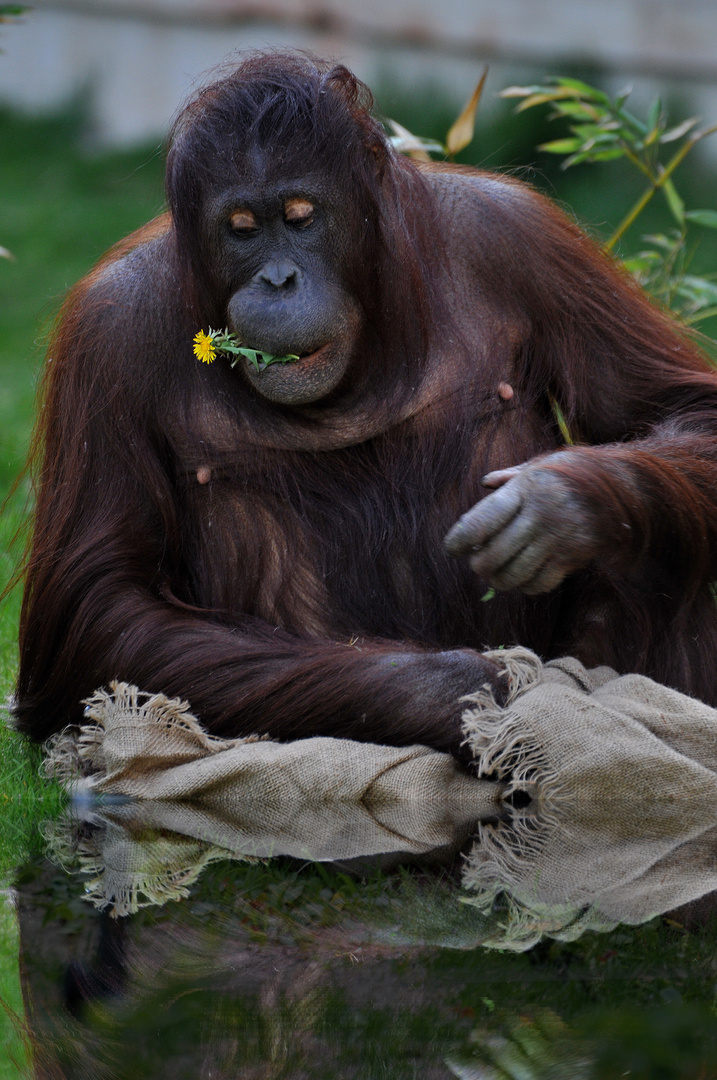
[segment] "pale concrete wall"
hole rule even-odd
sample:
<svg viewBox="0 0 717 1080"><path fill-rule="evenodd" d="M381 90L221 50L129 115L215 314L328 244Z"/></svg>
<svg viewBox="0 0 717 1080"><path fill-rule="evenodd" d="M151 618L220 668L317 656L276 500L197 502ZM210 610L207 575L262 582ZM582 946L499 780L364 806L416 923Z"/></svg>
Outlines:
<svg viewBox="0 0 717 1080"><path fill-rule="evenodd" d="M537 63L584 59L601 63L623 82L632 76L678 81L707 116L717 115L717 0L525 0L221 0L39 0L20 22L3 27L0 42L0 99L31 109L45 109L69 97L79 86L93 86L97 133L103 142L126 143L164 133L174 112L202 74L238 49L286 46L305 48L345 61L370 84L388 73L409 85L431 82L444 85L459 101L469 91L484 60L492 62L491 85L495 90Z"/></svg>

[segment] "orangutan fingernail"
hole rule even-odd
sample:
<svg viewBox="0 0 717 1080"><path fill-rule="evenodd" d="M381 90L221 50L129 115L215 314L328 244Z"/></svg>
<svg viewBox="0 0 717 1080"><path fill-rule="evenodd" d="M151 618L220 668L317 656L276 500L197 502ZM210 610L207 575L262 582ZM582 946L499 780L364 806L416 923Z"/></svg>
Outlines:
<svg viewBox="0 0 717 1080"><path fill-rule="evenodd" d="M501 382L498 386L498 394L503 400L508 401L512 399L514 395L514 391L511 385L505 382Z"/></svg>
<svg viewBox="0 0 717 1080"><path fill-rule="evenodd" d="M200 467L197 471L197 480L199 484L203 485L208 484L211 479L211 469L208 467Z"/></svg>

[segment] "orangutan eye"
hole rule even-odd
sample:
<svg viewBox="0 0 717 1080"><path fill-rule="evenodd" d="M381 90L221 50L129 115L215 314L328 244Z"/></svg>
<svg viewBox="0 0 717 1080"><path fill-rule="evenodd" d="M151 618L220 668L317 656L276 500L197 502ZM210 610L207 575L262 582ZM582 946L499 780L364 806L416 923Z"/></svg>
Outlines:
<svg viewBox="0 0 717 1080"><path fill-rule="evenodd" d="M251 211L244 209L240 209L233 212L230 218L230 224L233 231L241 233L252 232L258 228L258 223L256 217Z"/></svg>
<svg viewBox="0 0 717 1080"><path fill-rule="evenodd" d="M285 221L290 224L300 227L310 224L313 218L314 210L314 205L304 198L290 198L285 202L284 213Z"/></svg>

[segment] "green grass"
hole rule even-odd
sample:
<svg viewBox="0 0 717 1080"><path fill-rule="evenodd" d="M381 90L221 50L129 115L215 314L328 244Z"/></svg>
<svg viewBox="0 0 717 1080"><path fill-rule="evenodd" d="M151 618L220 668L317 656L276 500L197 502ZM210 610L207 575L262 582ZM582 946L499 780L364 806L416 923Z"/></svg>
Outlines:
<svg viewBox="0 0 717 1080"><path fill-rule="evenodd" d="M82 114L76 110L51 119L27 121L0 110L0 145L3 163L0 172L0 244L12 251L14 261L0 260L0 573L0 591L11 577L22 554L22 536L12 544L25 520L31 492L25 477L9 494L26 458L30 438L36 385L49 328L68 287L84 274L107 247L162 209L161 166L158 148L151 147L132 153L89 156L81 151ZM0 724L0 883L41 845L38 823L56 814L61 803L59 788L39 779L40 749ZM17 925L6 896L0 897L0 1080L14 1080L25 1071L26 1057L21 1025L22 1003L19 983ZM18 587L0 603L0 703L12 692L17 664L17 630L21 593Z"/></svg>

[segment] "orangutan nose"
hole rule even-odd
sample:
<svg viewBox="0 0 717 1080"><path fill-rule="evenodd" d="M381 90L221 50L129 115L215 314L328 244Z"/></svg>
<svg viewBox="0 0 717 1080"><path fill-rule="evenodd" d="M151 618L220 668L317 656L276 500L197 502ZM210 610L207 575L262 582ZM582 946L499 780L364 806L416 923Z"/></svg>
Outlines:
<svg viewBox="0 0 717 1080"><path fill-rule="evenodd" d="M270 261L260 270L256 280L266 283L276 289L284 289L295 285L298 279L298 271L296 266L288 260L279 259Z"/></svg>

